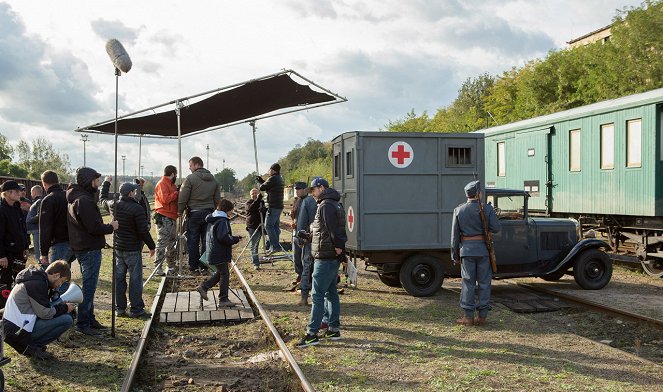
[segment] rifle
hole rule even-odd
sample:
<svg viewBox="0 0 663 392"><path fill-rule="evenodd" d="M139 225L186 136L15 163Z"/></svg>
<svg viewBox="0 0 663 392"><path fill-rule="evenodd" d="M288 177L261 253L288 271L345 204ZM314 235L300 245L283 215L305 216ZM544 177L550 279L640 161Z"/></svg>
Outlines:
<svg viewBox="0 0 663 392"><path fill-rule="evenodd" d="M480 216L484 233L486 243L489 255L489 259L491 264L492 272L495 273L497 272L496 258L494 250L492 234L489 229L487 223L485 215L483 208L483 204L480 198L478 200Z"/></svg>

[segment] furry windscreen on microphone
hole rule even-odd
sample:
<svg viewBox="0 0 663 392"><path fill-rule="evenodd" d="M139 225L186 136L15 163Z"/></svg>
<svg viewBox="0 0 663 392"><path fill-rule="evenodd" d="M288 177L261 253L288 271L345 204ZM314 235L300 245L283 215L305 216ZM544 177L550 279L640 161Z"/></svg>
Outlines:
<svg viewBox="0 0 663 392"><path fill-rule="evenodd" d="M112 39L107 42L106 46L106 50L112 62L116 68L125 73L129 72L132 66L131 60L128 54L121 43L116 39Z"/></svg>

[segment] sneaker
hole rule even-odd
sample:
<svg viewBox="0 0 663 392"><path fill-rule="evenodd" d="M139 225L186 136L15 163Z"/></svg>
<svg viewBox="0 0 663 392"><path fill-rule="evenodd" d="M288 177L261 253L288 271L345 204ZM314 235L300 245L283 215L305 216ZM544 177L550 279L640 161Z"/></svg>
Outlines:
<svg viewBox="0 0 663 392"><path fill-rule="evenodd" d="M129 317L134 318L144 319L149 319L152 315L150 312L144 311L142 313L138 313L138 314L130 312L128 314Z"/></svg>
<svg viewBox="0 0 663 392"><path fill-rule="evenodd" d="M323 321L320 325L319 330L324 330L328 329L328 323Z"/></svg>
<svg viewBox="0 0 663 392"><path fill-rule="evenodd" d="M233 307L237 306L237 304L229 300L219 300L218 307Z"/></svg>
<svg viewBox="0 0 663 392"><path fill-rule="evenodd" d="M42 360L49 360L53 359L53 355L43 350L42 348L33 346L28 346L24 353L24 355L25 355L32 358Z"/></svg>
<svg viewBox="0 0 663 392"><path fill-rule="evenodd" d="M100 323L95 319L93 319L90 324L90 327L94 329L101 330L102 330L109 328L105 326Z"/></svg>
<svg viewBox="0 0 663 392"><path fill-rule="evenodd" d="M299 306L307 306L309 305L307 299L308 298L301 298L297 304Z"/></svg>
<svg viewBox="0 0 663 392"><path fill-rule="evenodd" d="M316 335L312 335L306 334L296 345L297 348L302 348L314 345L318 345L319 343L319 339Z"/></svg>
<svg viewBox="0 0 663 392"><path fill-rule="evenodd" d="M82 328L76 327L76 331L83 334L90 336L99 337L102 335L102 332L98 330L88 327Z"/></svg>
<svg viewBox="0 0 663 392"><path fill-rule="evenodd" d="M259 269L260 271L260 265L255 265L253 266L254 270L258 271Z"/></svg>
<svg viewBox="0 0 663 392"><path fill-rule="evenodd" d="M198 291L201 297L204 301L208 301L209 299L207 294L207 290L201 286L198 286L196 289L197 293Z"/></svg>
<svg viewBox="0 0 663 392"><path fill-rule="evenodd" d="M340 340L341 338L341 336L340 331L332 331L328 330L323 334L322 339L328 339L333 341Z"/></svg>
<svg viewBox="0 0 663 392"><path fill-rule="evenodd" d="M126 317L127 315L126 310L120 309L122 310L116 310L115 314L116 314L117 317Z"/></svg>

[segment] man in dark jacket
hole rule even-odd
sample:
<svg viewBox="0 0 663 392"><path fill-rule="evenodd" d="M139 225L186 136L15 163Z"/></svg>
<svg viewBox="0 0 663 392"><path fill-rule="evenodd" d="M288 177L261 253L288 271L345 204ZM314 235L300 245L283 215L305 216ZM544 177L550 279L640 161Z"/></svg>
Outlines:
<svg viewBox="0 0 663 392"><path fill-rule="evenodd" d="M300 201L295 220L296 226L296 232L304 231L310 233L310 227L315 218L317 207L314 197L309 195L309 190L305 188L301 189L301 184L308 185L304 183L296 183L295 188ZM313 258L311 252L311 243L296 237L293 240L297 247L301 249L301 276L300 281L301 293L301 297L298 305L303 306L308 306L308 298L311 287L311 274L313 265Z"/></svg>
<svg viewBox="0 0 663 392"><path fill-rule="evenodd" d="M314 221L311 225L312 249L312 255L314 259L314 266L312 288L312 306L310 319L306 334L296 346L305 347L318 344L319 340L317 334L325 312L325 300L329 301L329 306L331 310L329 314L328 329L322 337L323 339L340 340L340 302L336 286L338 272L341 260L344 256L345 244L347 240L345 229L345 213L343 207L339 202L340 194L334 189L329 187L328 182L321 178L315 178L311 184L312 195L317 199L318 205Z"/></svg>
<svg viewBox="0 0 663 392"><path fill-rule="evenodd" d="M109 199L109 190L112 180L112 176L107 176L102 187L100 200L106 202L120 225L115 236L114 249L116 257L115 281L116 287L116 313L120 316L128 315L129 317L148 318L152 315L145 310L145 306L142 296L142 248L144 242L150 251L150 257L154 256L156 247L150 233L148 224L144 209L135 199L135 193L139 191L139 184L126 182L121 185L119 191L121 196L116 205L113 199ZM127 286L126 277L129 271L129 298L131 306L127 314L127 300L126 296Z"/></svg>
<svg viewBox="0 0 663 392"><path fill-rule="evenodd" d="M99 208L95 199L99 184L101 174L88 167L82 167L76 170L76 184L71 185L66 194L68 203L68 213L67 218L70 244L80 264L83 285L82 289L84 298L78 309L77 331L89 335L98 336L102 333L98 330L106 328L96 320L94 313L94 300L102 257L101 250L105 245L105 235L109 234L118 229L118 223L114 218L110 224L104 224Z"/></svg>
<svg viewBox="0 0 663 392"><path fill-rule="evenodd" d="M13 283L14 273L13 274L14 261L25 262L29 245L29 241L23 212L20 207L20 186L16 181L10 180L3 183L0 187L0 195L2 199L0 202L0 290L10 290ZM4 307L7 298L0 295L0 308Z"/></svg>
<svg viewBox="0 0 663 392"><path fill-rule="evenodd" d="M250 192L250 199L245 203L247 216L246 223L246 228L248 232L250 240L250 250L254 269L258 270L260 267L260 263L258 253L258 248L262 233L261 226L265 207L262 195L255 187Z"/></svg>
<svg viewBox="0 0 663 392"><path fill-rule="evenodd" d="M231 214L234 208L234 204L228 200L222 199L214 212L206 217L208 225L208 230L206 234L207 252L207 259L209 264L216 266L216 273L196 288L204 300L208 300L207 291L219 282L220 285L218 307L232 307L236 304L229 300L228 296L229 286L229 262L232 261L232 245L238 243L242 236L233 236L229 220Z"/></svg>
<svg viewBox="0 0 663 392"><path fill-rule="evenodd" d="M19 272L16 278L16 284L11 292L3 315L2 324L4 330L5 342L11 346L19 353L39 359L51 359L52 355L45 351L46 345L55 340L70 328L73 323L71 313L74 309L74 305L61 302L54 306L50 300L49 289L55 289L71 279L70 265L63 261L58 261L50 265L45 271L32 266Z"/></svg>
<svg viewBox="0 0 663 392"><path fill-rule="evenodd" d="M189 168L192 174L188 175L181 186L178 199L178 216L182 216L185 210L188 209L187 228L187 247L189 262L189 267L192 272L207 269L199 263L200 256L205 250L205 238L207 226L205 219L207 215L213 212L220 199L220 188L214 177L208 170L203 168L203 160L199 157L192 157L189 161Z"/></svg>
<svg viewBox="0 0 663 392"><path fill-rule="evenodd" d="M273 253L281 250L280 241L280 228L279 226L281 213L284 207L283 201L284 195L284 180L280 173L281 166L275 162L269 169L269 177L266 181L260 176L256 177L257 182L261 184L258 190L267 192L267 213L265 219L265 228L270 244L270 248L267 253Z"/></svg>
<svg viewBox="0 0 663 392"><path fill-rule="evenodd" d="M48 169L41 176L42 184L47 193L41 203L39 215L40 249L41 256L40 259L42 266L46 267L48 263L57 260L65 260L71 265L75 257L70 245L67 218L68 203L65 192L59 184L59 179L57 173ZM49 260L49 250L51 251Z"/></svg>

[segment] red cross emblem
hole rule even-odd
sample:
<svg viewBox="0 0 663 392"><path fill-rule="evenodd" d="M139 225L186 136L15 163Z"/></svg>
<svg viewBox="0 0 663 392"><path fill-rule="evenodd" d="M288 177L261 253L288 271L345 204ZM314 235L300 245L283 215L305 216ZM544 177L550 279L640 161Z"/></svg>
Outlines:
<svg viewBox="0 0 663 392"><path fill-rule="evenodd" d="M348 208L347 219L348 229L351 233L353 230L355 221L355 217L354 212L352 206L349 206Z"/></svg>
<svg viewBox="0 0 663 392"><path fill-rule="evenodd" d="M408 166L412 163L414 155L413 149L408 143L401 141L397 141L391 145L388 151L388 158L391 164L398 168L404 168Z"/></svg>

